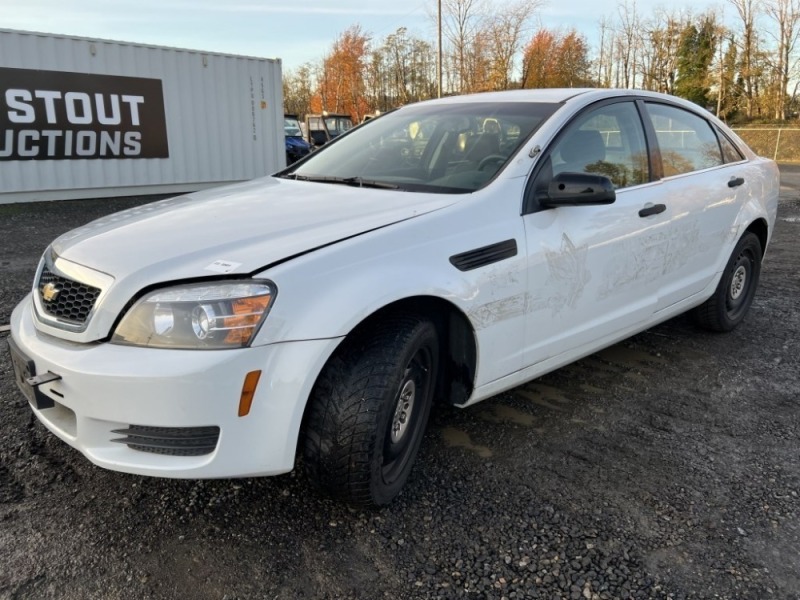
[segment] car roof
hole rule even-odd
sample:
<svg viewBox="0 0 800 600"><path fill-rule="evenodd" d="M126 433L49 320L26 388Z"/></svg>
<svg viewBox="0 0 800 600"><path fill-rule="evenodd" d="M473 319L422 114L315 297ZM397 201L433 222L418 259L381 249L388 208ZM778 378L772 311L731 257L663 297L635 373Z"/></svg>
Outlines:
<svg viewBox="0 0 800 600"><path fill-rule="evenodd" d="M631 97L636 97L648 100L667 102L681 106L715 122L719 126L727 130L727 126L723 124L710 112L702 107L683 98L657 92L635 89L607 88L544 88L542 89L524 89L488 92L450 96L424 101L417 104L428 105L434 104L503 103L518 103L522 102L560 104L575 102L583 106L605 99Z"/></svg>
<svg viewBox="0 0 800 600"><path fill-rule="evenodd" d="M478 93L444 97L430 102L439 102L448 103L457 102L461 103L482 102L526 102L549 103L560 103L576 96L592 92L608 92L612 90L603 90L588 88L547 88L545 89L525 89ZM613 90L615 92L621 92L624 90Z"/></svg>
<svg viewBox="0 0 800 600"><path fill-rule="evenodd" d="M425 101L424 104L435 103L466 103L487 102L492 103L515 102L550 103L566 103L572 100L585 104L604 99L634 96L659 100L666 100L683 105L694 110L702 109L696 105L681 98L661 93L635 89L595 88L544 88L542 89L524 89L477 93L471 94L448 96L437 99Z"/></svg>

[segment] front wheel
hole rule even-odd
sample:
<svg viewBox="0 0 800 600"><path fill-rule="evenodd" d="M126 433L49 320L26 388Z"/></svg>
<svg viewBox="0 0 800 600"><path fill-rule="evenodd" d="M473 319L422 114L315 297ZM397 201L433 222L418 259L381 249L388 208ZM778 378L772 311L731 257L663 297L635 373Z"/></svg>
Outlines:
<svg viewBox="0 0 800 600"><path fill-rule="evenodd" d="M312 482L332 495L358 505L386 505L397 496L408 478L422 439L432 404L438 369L439 347L436 328L429 320L413 315L395 315L361 331L346 339L323 370L312 391L305 430L304 463Z"/></svg>
<svg viewBox="0 0 800 600"><path fill-rule="evenodd" d="M694 320L704 328L722 332L731 331L743 320L751 305L757 288L761 270L762 250L759 239L755 234L748 232L740 238L724 270L719 283L713 295L708 300L693 311Z"/></svg>

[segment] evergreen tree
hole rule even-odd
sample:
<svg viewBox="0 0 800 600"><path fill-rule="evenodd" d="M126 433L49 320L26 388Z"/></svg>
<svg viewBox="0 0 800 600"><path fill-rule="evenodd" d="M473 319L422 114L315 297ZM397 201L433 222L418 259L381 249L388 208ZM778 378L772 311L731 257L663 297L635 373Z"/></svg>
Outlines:
<svg viewBox="0 0 800 600"><path fill-rule="evenodd" d="M704 107L711 105L709 84L710 78L710 69L714 56L717 40L716 28L712 18L707 16L702 18L699 29L694 23L688 24L682 32L678 51L677 70L674 93Z"/></svg>

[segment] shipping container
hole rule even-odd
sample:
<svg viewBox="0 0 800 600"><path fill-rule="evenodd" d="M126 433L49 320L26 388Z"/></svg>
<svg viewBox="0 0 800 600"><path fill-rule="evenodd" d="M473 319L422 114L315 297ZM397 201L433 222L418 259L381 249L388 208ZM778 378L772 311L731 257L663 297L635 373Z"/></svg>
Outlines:
<svg viewBox="0 0 800 600"><path fill-rule="evenodd" d="M103 40L0 29L0 203L184 192L255 178L277 171L285 164L281 69L280 60L248 57Z"/></svg>

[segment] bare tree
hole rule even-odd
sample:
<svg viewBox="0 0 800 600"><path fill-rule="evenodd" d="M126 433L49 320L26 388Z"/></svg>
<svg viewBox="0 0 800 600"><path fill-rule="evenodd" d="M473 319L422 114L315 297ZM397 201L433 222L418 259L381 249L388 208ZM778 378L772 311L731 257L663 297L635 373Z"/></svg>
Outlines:
<svg viewBox="0 0 800 600"><path fill-rule="evenodd" d="M636 88L637 62L639 58L641 41L641 24L637 12L635 0L625 0L617 6L620 19L616 39L617 75L617 87Z"/></svg>
<svg viewBox="0 0 800 600"><path fill-rule="evenodd" d="M314 91L313 73L315 68L312 64L306 63L294 71L290 71L285 74L283 82L284 98L284 111L291 114L303 115L310 111L310 106Z"/></svg>
<svg viewBox="0 0 800 600"><path fill-rule="evenodd" d="M800 0L765 0L764 8L767 15L774 21L777 28L777 35L775 35L777 45L775 58L773 67L775 76L775 90L774 115L776 119L785 119L790 76L795 64L793 60L793 54L800 32Z"/></svg>
<svg viewBox="0 0 800 600"><path fill-rule="evenodd" d="M442 25L444 33L451 46L451 53L456 72L457 91L462 93L470 90L468 83L474 77L474 73L469 73L479 33L483 27L485 0L442 0Z"/></svg>
<svg viewBox="0 0 800 600"><path fill-rule="evenodd" d="M643 24L643 36L644 42L641 47L640 71L642 78L642 88L650 90L673 94L677 68L676 63L683 25L687 18L676 12L670 13L663 10L657 10L652 18Z"/></svg>
<svg viewBox="0 0 800 600"><path fill-rule="evenodd" d="M368 103L372 108L383 111L410 102L431 98L435 91L436 59L432 45L426 41L410 36L405 27L401 27L393 33L386 36L381 46L372 51L366 75Z"/></svg>
<svg viewBox="0 0 800 600"><path fill-rule="evenodd" d="M615 69L615 53L617 34L616 29L607 16L603 16L599 22L600 32L600 41L597 62L597 86L608 88L612 86L613 76Z"/></svg>
<svg viewBox="0 0 800 600"><path fill-rule="evenodd" d="M758 42L755 27L755 23L758 10L758 0L727 0L735 9L741 21L740 56L741 61L739 70L743 83L746 113L748 118L753 118L757 83L756 79L757 71L756 67Z"/></svg>
<svg viewBox="0 0 800 600"><path fill-rule="evenodd" d="M510 89L513 77L515 59L520 51L524 34L528 30L532 17L544 4L544 0L518 0L509 4L504 5L487 19L485 35L489 45L490 73L490 84L493 89Z"/></svg>

